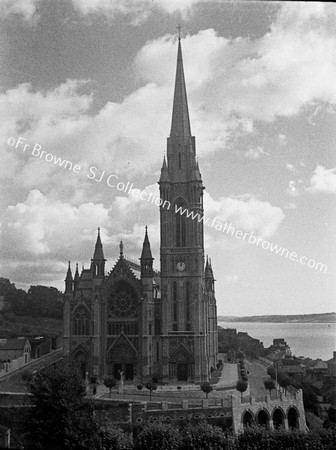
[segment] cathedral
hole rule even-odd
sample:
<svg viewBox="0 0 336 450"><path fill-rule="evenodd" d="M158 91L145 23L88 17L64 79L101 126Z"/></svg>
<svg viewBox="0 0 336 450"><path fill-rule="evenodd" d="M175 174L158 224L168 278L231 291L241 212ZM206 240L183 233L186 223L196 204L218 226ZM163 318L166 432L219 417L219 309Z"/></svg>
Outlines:
<svg viewBox="0 0 336 450"><path fill-rule="evenodd" d="M122 370L126 381L135 380L144 381L156 376L163 383L182 381L193 383L208 381L218 358L217 313L214 286L214 277L210 259L205 260L203 221L194 220L176 211L189 210L199 217L203 217L203 183L196 157L195 137L191 133L180 37L179 40L171 129L167 142L167 155L164 159L159 182L161 203L160 210L160 272L153 270L153 259L147 227L145 233L139 264L125 257L122 241L117 262L109 273L105 273L105 259L99 228L90 268L78 272L78 264L73 277L70 265L65 279L64 310L64 355L77 362L83 372L103 378L109 375L118 378Z"/></svg>

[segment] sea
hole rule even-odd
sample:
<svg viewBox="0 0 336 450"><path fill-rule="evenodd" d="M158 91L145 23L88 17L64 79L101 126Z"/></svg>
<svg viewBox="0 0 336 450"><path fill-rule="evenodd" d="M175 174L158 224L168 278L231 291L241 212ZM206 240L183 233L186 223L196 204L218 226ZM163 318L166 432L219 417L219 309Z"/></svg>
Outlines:
<svg viewBox="0 0 336 450"><path fill-rule="evenodd" d="M264 347L268 347L273 343L273 339L278 338L284 338L291 349L293 355L308 357L315 359L319 358L325 361L331 359L336 348L336 323L296 323L234 322L218 322L218 325L224 328L234 328L239 332L246 332L252 337L260 340L264 345Z"/></svg>

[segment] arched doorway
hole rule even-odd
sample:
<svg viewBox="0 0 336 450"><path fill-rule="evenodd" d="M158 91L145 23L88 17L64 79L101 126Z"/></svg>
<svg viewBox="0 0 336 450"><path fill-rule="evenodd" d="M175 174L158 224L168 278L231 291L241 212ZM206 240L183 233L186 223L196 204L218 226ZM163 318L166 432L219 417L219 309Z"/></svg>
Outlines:
<svg viewBox="0 0 336 450"><path fill-rule="evenodd" d="M273 424L275 429L284 428L284 414L282 410L278 408L276 408L273 413Z"/></svg>
<svg viewBox="0 0 336 450"><path fill-rule="evenodd" d="M120 373L123 372L125 381L129 381L133 380L136 372L137 358L135 350L131 345L126 339L125 337L121 337L116 343L109 351L107 356L108 368L110 375L113 375L116 379L120 379Z"/></svg>
<svg viewBox="0 0 336 450"><path fill-rule="evenodd" d="M169 374L171 379L175 378L178 381L186 381L194 379L194 360L192 355L188 348L184 344L180 344L176 349L172 355L169 365Z"/></svg>
<svg viewBox="0 0 336 450"><path fill-rule="evenodd" d="M85 379L87 371L88 371L87 355L81 350L78 351L74 353L73 359L75 363L78 367L80 372L83 379Z"/></svg>
<svg viewBox="0 0 336 450"><path fill-rule="evenodd" d="M251 412L249 411L245 411L243 415L243 419L242 420L244 428L249 427L247 426L252 426L254 422L254 418Z"/></svg>
<svg viewBox="0 0 336 450"><path fill-rule="evenodd" d="M288 423L288 427L291 429L297 429L299 428L298 419L298 412L294 407L290 407L287 413Z"/></svg>
<svg viewBox="0 0 336 450"><path fill-rule="evenodd" d="M268 413L264 410L260 410L257 416L257 421L258 425L263 426L267 428L269 427L269 417Z"/></svg>

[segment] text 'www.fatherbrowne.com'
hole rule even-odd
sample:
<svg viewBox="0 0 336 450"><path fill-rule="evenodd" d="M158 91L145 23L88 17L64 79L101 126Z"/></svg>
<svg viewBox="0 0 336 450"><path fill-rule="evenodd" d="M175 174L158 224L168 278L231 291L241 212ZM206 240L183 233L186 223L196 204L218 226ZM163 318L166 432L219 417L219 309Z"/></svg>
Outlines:
<svg viewBox="0 0 336 450"><path fill-rule="evenodd" d="M326 273L327 271L327 265L304 256L300 256L296 253L285 248L272 243L262 238L257 236L252 232L244 232L236 228L229 222L221 222L218 217L211 219L199 213L175 204L175 214L179 214L187 219L196 220L208 227L254 245L263 249L284 257L315 270ZM96 166L91 166L86 174L87 178L98 183L104 181L109 188L113 188L119 191L139 198L144 201L154 204L168 210L171 210L171 203L167 200L163 200L151 192L134 188L133 183L120 180L117 174L108 174L105 170L99 171ZM20 149L23 153L29 153L34 157L44 160L59 167L73 172L77 174L81 173L81 166L73 162L43 150L40 144L28 144L26 139L22 137L17 138L11 137L6 141L8 145L16 149Z"/></svg>
<svg viewBox="0 0 336 450"><path fill-rule="evenodd" d="M247 242L252 245L260 246L263 249L284 257L292 261L324 273L327 273L327 265L305 256L299 256L296 252L288 250L288 249L275 244L255 235L253 231L249 232L245 232L239 229L237 229L229 222L221 222L217 216L211 220L208 216L207 218L199 213L194 211L189 211L188 209L181 206L175 205L175 213L192 220L196 220L200 223L202 223L210 228L215 229L218 231Z"/></svg>

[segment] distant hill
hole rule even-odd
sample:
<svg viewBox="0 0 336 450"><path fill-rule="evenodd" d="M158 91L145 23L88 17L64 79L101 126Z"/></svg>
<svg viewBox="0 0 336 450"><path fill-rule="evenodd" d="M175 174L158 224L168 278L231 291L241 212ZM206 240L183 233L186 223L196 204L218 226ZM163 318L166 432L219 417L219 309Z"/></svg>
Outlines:
<svg viewBox="0 0 336 450"><path fill-rule="evenodd" d="M234 316L218 316L218 322L253 322L276 323L336 323L336 315L335 311L330 313L312 314L290 315L274 315L252 316L244 316L240 317Z"/></svg>

